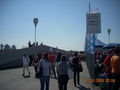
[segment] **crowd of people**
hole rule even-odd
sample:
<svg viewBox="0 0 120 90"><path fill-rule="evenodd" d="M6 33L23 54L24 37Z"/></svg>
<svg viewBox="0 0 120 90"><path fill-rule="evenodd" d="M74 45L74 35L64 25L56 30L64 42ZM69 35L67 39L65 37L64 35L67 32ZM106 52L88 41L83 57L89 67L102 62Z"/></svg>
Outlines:
<svg viewBox="0 0 120 90"><path fill-rule="evenodd" d="M50 77L51 78L56 78L54 79L58 80L58 86L59 90L67 90L67 85L70 78L69 79L69 75L68 71L70 68L73 72L74 76L73 75L74 86L80 85L80 72L84 71L83 70L80 58L80 55L77 53L68 54L64 54L59 52L59 53L48 52L44 52L42 53L33 55L30 57L28 57L25 53L23 56L23 74L24 78L26 76L25 73L25 69L26 69L28 73L27 77L28 75L30 78L30 73L29 66L30 64L34 66L35 73L35 77L40 79L41 89L39 90L49 90ZM29 59L32 59L32 62L30 63L31 60Z"/></svg>
<svg viewBox="0 0 120 90"><path fill-rule="evenodd" d="M98 53L95 55L95 77L100 79L101 78L102 78L107 81L104 81L104 84L102 84L101 89L108 90L118 90L120 86L120 46L117 46L113 48L110 48L108 52ZM112 80L114 81L111 81Z"/></svg>
<svg viewBox="0 0 120 90"><path fill-rule="evenodd" d="M80 85L80 72L84 71L83 70L82 66L81 61L80 55L77 53L68 54L58 53L48 52L44 52L42 53L33 55L28 57L25 53L23 56L23 75L25 78L25 69L27 70L28 74L29 78L30 77L30 73L29 66L30 65L34 66L35 73L35 77L40 79L41 87L41 89L39 90L44 90L45 86L46 88L46 90L50 90L49 89L50 78L54 78L54 79L58 80L58 86L59 90L67 90L67 85L70 78L69 77L68 70L70 69L72 70L74 75L73 78L73 82L75 87L78 85ZM118 90L120 86L120 46L115 46L117 47L111 48L105 52L99 52L95 53L95 78L98 79L104 79L104 81L103 82L99 82L95 83L97 84L102 88L100 89L109 90Z"/></svg>
<svg viewBox="0 0 120 90"><path fill-rule="evenodd" d="M28 43L28 47L37 46L39 46L38 41L35 43L34 41L32 45L30 41ZM43 43L42 41L40 45L43 45Z"/></svg>

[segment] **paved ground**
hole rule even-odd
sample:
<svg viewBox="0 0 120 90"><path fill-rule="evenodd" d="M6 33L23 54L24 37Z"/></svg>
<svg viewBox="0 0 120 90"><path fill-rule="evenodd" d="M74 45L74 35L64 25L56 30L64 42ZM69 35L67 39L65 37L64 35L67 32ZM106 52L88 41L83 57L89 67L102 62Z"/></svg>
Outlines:
<svg viewBox="0 0 120 90"><path fill-rule="evenodd" d="M33 67L30 67L31 73L31 77L29 78L23 78L22 75L22 68L17 69L13 69L0 71L0 90L40 90L40 82L38 78L37 80L34 76L34 71ZM94 86L90 83L86 82L85 79L89 79L89 75L87 70L85 62L82 63L84 70L80 75L80 79L82 87L74 87L72 78L70 81L69 79L68 86L68 90L100 90L99 88ZM51 79L50 82L50 90L58 90L58 86L57 81L56 79Z"/></svg>

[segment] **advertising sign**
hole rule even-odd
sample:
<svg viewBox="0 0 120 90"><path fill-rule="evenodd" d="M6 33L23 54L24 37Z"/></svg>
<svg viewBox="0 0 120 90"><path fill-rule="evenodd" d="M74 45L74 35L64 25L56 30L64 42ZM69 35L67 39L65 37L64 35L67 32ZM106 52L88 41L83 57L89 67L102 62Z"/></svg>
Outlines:
<svg viewBox="0 0 120 90"><path fill-rule="evenodd" d="M87 25L87 33L96 34L97 33L101 33L101 13L87 13L86 16L86 20L87 18L86 23L87 21L86 27Z"/></svg>

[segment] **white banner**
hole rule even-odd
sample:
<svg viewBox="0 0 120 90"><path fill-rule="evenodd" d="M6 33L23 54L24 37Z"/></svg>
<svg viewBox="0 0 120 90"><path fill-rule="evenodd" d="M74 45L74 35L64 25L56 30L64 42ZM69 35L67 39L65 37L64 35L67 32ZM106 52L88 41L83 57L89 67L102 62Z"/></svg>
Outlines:
<svg viewBox="0 0 120 90"><path fill-rule="evenodd" d="M87 33L95 34L96 33L101 33L101 13L87 13L86 16L87 21L86 19L87 25L86 24L87 27Z"/></svg>

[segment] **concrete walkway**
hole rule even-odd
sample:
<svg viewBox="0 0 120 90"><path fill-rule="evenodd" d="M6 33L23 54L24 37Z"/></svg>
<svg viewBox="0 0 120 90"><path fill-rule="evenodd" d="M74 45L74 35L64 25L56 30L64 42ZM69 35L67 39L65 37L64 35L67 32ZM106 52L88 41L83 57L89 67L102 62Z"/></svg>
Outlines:
<svg viewBox="0 0 120 90"><path fill-rule="evenodd" d="M0 71L0 90L40 90L40 82L38 78L37 80L34 76L34 69L35 68L31 67L30 66L31 76L30 78L23 78L22 75L22 68L14 69ZM84 62L82 63L84 71L81 73L80 74L80 85L81 83L82 87L74 87L73 80L71 80L73 79L69 80L68 85L68 90L100 90L99 88L94 86L90 83L85 81L85 80L90 78L88 72L87 68L86 67L86 63ZM48 90L59 90L58 88L58 84L56 79L52 79L51 77L50 82L50 89Z"/></svg>

